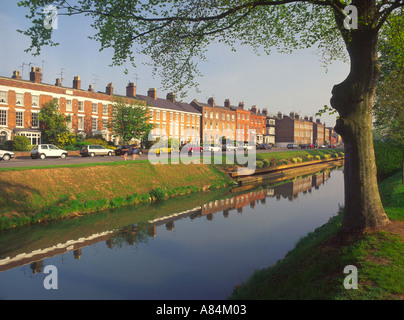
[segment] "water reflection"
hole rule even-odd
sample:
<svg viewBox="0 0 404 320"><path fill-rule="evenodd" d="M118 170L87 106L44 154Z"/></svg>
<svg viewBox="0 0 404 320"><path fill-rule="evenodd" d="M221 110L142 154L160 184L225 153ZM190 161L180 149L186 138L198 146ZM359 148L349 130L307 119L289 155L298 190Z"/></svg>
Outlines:
<svg viewBox="0 0 404 320"><path fill-rule="evenodd" d="M215 215L221 213L224 218L228 218L233 210L238 214L242 214L246 207L254 209L258 203L264 205L270 197L278 201L283 198L293 201L299 198L299 194L311 193L313 188L318 189L331 177L330 167L313 175L296 177L292 180L257 186L249 186L250 190L243 190L246 188L235 188L218 195L215 199L179 212L167 213L178 207L178 200L149 206L138 209L131 209L137 212L126 218L124 214L120 217L119 212L130 211L128 208L114 211L112 219L110 213L100 214L98 222L90 221L91 229L87 225L81 229L68 222L50 224L49 226L36 226L22 230L24 236L17 231L10 230L0 234L0 268L2 272L30 264L30 271L34 274L43 272L44 259L62 255L68 252L73 252L74 260L80 260L82 256L82 249L98 243L104 242L108 249L121 248L125 246L134 246L148 243L149 239L158 237L157 227L164 226L166 231L174 231L176 221L188 218L192 220L204 217L209 221L213 221ZM115 219L122 218L124 222L130 219L135 219L142 216L140 220L120 227L105 229L106 224L111 227L112 223L104 223ZM181 199L181 203L185 202L185 206L194 205L201 199L191 196L187 199ZM81 234L73 240L65 240L72 236L71 232L73 228ZM91 233L92 228L98 228L97 232ZM158 214L162 210L166 215ZM42 232L46 228L50 232ZM61 241L55 243L55 238ZM102 221L100 227L96 225ZM67 225L62 228L63 224Z"/></svg>

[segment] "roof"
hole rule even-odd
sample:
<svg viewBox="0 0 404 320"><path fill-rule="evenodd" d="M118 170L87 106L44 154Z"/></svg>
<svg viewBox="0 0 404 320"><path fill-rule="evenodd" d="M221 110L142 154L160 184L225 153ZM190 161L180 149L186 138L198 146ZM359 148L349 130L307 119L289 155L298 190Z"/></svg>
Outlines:
<svg viewBox="0 0 404 320"><path fill-rule="evenodd" d="M196 113L200 114L200 112L189 104L184 102L175 102L175 103L169 100L160 98L154 99L148 96L140 95L136 95L136 98L146 102L152 107L170 110L177 111L181 112Z"/></svg>

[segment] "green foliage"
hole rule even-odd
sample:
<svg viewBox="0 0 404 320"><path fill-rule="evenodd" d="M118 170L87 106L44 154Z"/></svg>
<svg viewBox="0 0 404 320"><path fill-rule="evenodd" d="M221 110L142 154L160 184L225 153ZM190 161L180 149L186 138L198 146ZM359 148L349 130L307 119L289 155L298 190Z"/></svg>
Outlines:
<svg viewBox="0 0 404 320"><path fill-rule="evenodd" d="M256 168L262 168L264 165L265 164L261 161L256 161L255 165L256 163Z"/></svg>
<svg viewBox="0 0 404 320"><path fill-rule="evenodd" d="M167 193L165 189L161 187L156 187L158 188L154 188L151 192L150 190L150 195L156 199L159 200L165 200L167 196Z"/></svg>
<svg viewBox="0 0 404 320"><path fill-rule="evenodd" d="M375 156L376 160L376 164L378 175L382 176L386 176L390 175L402 167L403 162L403 152L404 152L403 148L397 145L392 142L387 141L375 140L374 143Z"/></svg>
<svg viewBox="0 0 404 320"><path fill-rule="evenodd" d="M14 138L12 145L12 150L19 151L26 151L30 150L30 139L26 138L28 137L16 135Z"/></svg>
<svg viewBox="0 0 404 320"><path fill-rule="evenodd" d="M67 140L71 140L69 133L68 124L71 120L71 115L63 115L59 110L58 104L56 98L50 102L46 103L41 109L39 113L38 118L40 122L40 126L42 134L42 142L54 144L58 146L62 146L60 142L65 143L67 138Z"/></svg>
<svg viewBox="0 0 404 320"><path fill-rule="evenodd" d="M150 121L149 109L145 106L138 105L131 101L128 105L123 99L117 98L113 106L113 114L114 120L110 126L114 134L115 134L121 138L123 143L128 143L132 139L141 139L153 129L153 124L148 122Z"/></svg>

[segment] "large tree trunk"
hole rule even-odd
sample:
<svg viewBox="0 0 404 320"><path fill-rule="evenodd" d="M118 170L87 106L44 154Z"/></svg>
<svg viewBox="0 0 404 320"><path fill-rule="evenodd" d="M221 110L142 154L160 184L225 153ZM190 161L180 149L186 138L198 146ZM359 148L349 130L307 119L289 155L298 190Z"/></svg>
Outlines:
<svg viewBox="0 0 404 320"><path fill-rule="evenodd" d="M341 228L341 233L345 233L370 228L378 228L390 222L383 208L379 193L377 179L377 171L373 146L372 127L372 108L380 71L377 55L377 31L371 30L359 30L351 31L349 39L345 38L351 61L351 69L347 79L333 87L331 105L339 112L340 116L335 127L336 132L340 134L343 139L345 147L345 168L344 172L345 186L345 205L343 222Z"/></svg>

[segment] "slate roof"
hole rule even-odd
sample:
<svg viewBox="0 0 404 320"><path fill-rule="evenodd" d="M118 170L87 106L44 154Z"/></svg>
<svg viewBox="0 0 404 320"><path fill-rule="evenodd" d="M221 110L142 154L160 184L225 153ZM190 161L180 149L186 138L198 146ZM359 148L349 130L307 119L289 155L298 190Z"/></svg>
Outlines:
<svg viewBox="0 0 404 320"><path fill-rule="evenodd" d="M184 102L177 102L173 103L172 101L165 99L160 98L154 99L148 96L140 95L136 95L136 97L140 100L145 101L149 106L164 109L175 111L184 112L195 113L200 114L200 112L189 104Z"/></svg>

